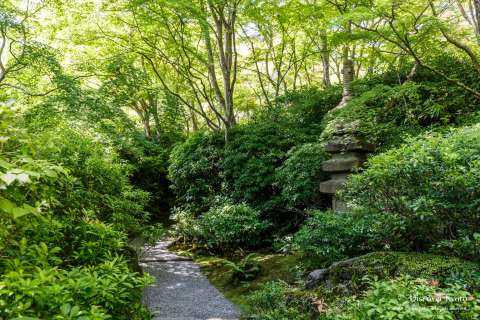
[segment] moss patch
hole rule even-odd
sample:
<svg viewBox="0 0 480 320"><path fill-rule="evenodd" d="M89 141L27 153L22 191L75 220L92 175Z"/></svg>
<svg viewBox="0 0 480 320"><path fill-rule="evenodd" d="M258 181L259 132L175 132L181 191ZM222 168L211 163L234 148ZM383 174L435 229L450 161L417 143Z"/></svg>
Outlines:
<svg viewBox="0 0 480 320"><path fill-rule="evenodd" d="M304 263L300 257L296 255L270 254L259 254L255 259L261 265L261 270L258 276L253 280L249 282L245 282L238 284L233 284L231 278L232 274L232 270L224 264L224 259L216 257L211 257L199 256L194 259L201 266L202 270L207 276L212 284L216 287L231 301L239 306L242 310L246 310L246 296L257 289L263 283L275 280L282 280L288 283L294 283L298 278L299 269Z"/></svg>
<svg viewBox="0 0 480 320"><path fill-rule="evenodd" d="M329 272L330 278L334 284L347 280L354 282L366 276L376 276L382 278L392 278L402 274L409 275L416 278L426 278L424 279L435 278L441 280L449 275L453 272L462 272L477 271L480 269L480 265L475 263L466 261L458 258L435 255L431 254L415 253L389 252L374 252L361 257L349 266L332 267Z"/></svg>

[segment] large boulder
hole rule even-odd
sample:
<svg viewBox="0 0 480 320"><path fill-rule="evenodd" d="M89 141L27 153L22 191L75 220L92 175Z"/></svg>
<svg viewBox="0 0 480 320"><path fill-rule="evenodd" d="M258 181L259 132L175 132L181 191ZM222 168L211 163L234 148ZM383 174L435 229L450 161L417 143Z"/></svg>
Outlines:
<svg viewBox="0 0 480 320"><path fill-rule="evenodd" d="M480 265L478 264L453 257L448 257L429 254L417 253L385 252L374 252L365 255L333 263L328 268L313 270L307 277L305 285L309 290L323 284L329 289L339 286L353 287L356 281L366 276L382 278L388 278L395 277L402 274L420 278L429 278L441 279L449 275L453 272L461 272L480 271Z"/></svg>

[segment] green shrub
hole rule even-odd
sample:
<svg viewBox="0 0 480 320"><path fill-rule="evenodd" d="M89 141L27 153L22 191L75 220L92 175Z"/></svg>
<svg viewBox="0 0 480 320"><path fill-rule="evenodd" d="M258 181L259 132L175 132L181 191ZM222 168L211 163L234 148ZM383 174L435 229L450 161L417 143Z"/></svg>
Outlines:
<svg viewBox="0 0 480 320"><path fill-rule="evenodd" d="M200 233L198 236L198 240L205 244L209 249L224 252L240 247L245 248L257 246L262 242L262 233L268 225L259 219L259 212L251 208L244 204L237 205L225 204L211 209L200 217L198 223Z"/></svg>
<svg viewBox="0 0 480 320"><path fill-rule="evenodd" d="M404 227L402 221L394 216L388 216L360 211L347 214L341 214L329 211L324 212L318 211L314 211L306 222L294 236L293 243L294 248L307 256L321 260L325 264L340 260L349 257L360 255L371 251L387 249L397 249L404 246L404 242L402 238L404 231Z"/></svg>
<svg viewBox="0 0 480 320"><path fill-rule="evenodd" d="M71 246L71 251L66 258L71 258L74 265L95 265L106 261L116 254L121 254L125 247L127 242L127 239L124 233L113 229L112 227L98 221L86 220L69 227L65 233L70 234L72 239L68 242Z"/></svg>
<svg viewBox="0 0 480 320"><path fill-rule="evenodd" d="M302 187L300 168L291 161L279 174L282 183L290 170L296 173L298 188L283 194L277 179L276 173L288 157L289 150L304 143L317 141L322 129L320 120L327 111L334 107L338 99L338 87L327 92L312 89L291 93L277 101L275 105L258 112L249 120L236 126L231 130L228 145L224 143L222 135L218 133L197 133L192 135L182 144L176 146L170 157L169 176L178 201L181 205L197 214L208 210L218 196L228 198L237 203L245 203L265 214L269 219L279 223L288 223L291 219L291 210L282 217L283 209L291 202L290 192L303 192L297 204L303 206L316 200L308 198L311 186L311 182ZM306 145L301 154L310 156L312 160L318 160ZM313 180L320 171L312 167L307 176ZM314 149L320 149L313 144ZM299 153L292 153L293 157Z"/></svg>
<svg viewBox="0 0 480 320"><path fill-rule="evenodd" d="M347 320L362 319L409 319L413 320L420 319L459 319L465 320L475 319L480 311L480 305L475 296L458 286L450 286L443 288L436 287L425 280L419 279L414 279L406 277L387 281L376 281L372 282L370 290L362 297L358 300L352 299L344 312L331 318L332 319L343 319Z"/></svg>
<svg viewBox="0 0 480 320"><path fill-rule="evenodd" d="M323 124L326 128L322 134L323 140L331 137L337 127L348 124L351 131L375 144L378 151L385 151L404 142L409 136L416 136L427 130L462 124L473 124L478 117L474 117L479 107L479 101L466 91L447 82L428 70L419 67L416 77L406 82L407 69L407 65L403 70L395 71L355 81L352 85L354 97L344 108L332 110L323 120ZM432 62L438 64L443 69L447 68L453 78L460 77L472 86L477 87L479 82L478 75L468 74L469 64L450 56L444 56Z"/></svg>
<svg viewBox="0 0 480 320"><path fill-rule="evenodd" d="M267 320L287 320L291 319L306 320L310 319L313 314L313 310L307 301L302 297L296 297L292 289L285 282L279 281L264 283L259 290L248 296L247 303L249 307L248 313L252 319Z"/></svg>
<svg viewBox="0 0 480 320"><path fill-rule="evenodd" d="M351 176L348 182L343 197L353 206L361 206L371 211L382 212L388 217L400 217L405 224L405 238L411 241L413 248L422 248L443 240L456 239L460 234L475 232L480 216L480 160L480 126L476 126L453 130L447 134L430 134L409 141L400 147L369 159L367 167L362 173Z"/></svg>
<svg viewBox="0 0 480 320"><path fill-rule="evenodd" d="M440 241L435 247L435 251L458 256L469 260L480 261L480 233L474 233L470 236L464 236L458 239L452 240L448 240Z"/></svg>
<svg viewBox="0 0 480 320"><path fill-rule="evenodd" d="M288 118L289 123L287 128L295 128L300 129L309 136L314 136L318 137L318 134L322 132L325 124L321 120L329 111L337 106L341 99L341 87L337 85L323 89L316 87L307 87L292 91L287 92L285 95L278 98L275 105L276 109L281 110L284 116ZM316 141L315 138L310 141Z"/></svg>
<svg viewBox="0 0 480 320"><path fill-rule="evenodd" d="M178 208L174 208L171 218L173 224L170 229L169 232L180 241L185 242L192 242L200 236L201 232L198 221L195 215L191 211L183 210Z"/></svg>
<svg viewBox="0 0 480 320"><path fill-rule="evenodd" d="M291 127L291 123L283 113L271 111L270 113L260 115L255 119L236 127L231 133L231 141L225 146L224 157L221 167L224 179L224 194L237 203L246 203L251 206L262 211L277 214L275 210L284 206L285 199L283 199L275 183L275 170L286 160L288 151L297 144L305 143L310 139L301 128Z"/></svg>
<svg viewBox="0 0 480 320"><path fill-rule="evenodd" d="M28 146L22 145L26 150L27 146L37 158L48 159L54 163L58 163L68 170L73 179L71 183L63 185L59 190L62 194L63 201L57 203L54 208L57 212L87 210L93 211L101 221L112 223L117 229L125 231L131 234L141 234L141 224L149 220L149 215L144 209L149 200L149 195L144 191L133 187L129 181L129 177L133 168L120 158L116 150L106 141L86 129L81 131L67 127L68 123L60 123L58 127L45 130L30 140Z"/></svg>
<svg viewBox="0 0 480 320"><path fill-rule="evenodd" d="M228 260L224 260L224 265L232 270L232 274L231 278L234 284L237 284L242 281L252 281L257 277L261 270L261 266L259 262L256 258L257 258L257 253L251 253L241 259L238 263Z"/></svg>
<svg viewBox="0 0 480 320"><path fill-rule="evenodd" d="M176 146L172 151L170 156L169 175L168 175L177 198L177 202L188 209L196 212L201 212L207 210L213 198L220 192L222 183L220 166L223 156L223 140L222 135L214 133L199 132L192 135L183 143Z"/></svg>
<svg viewBox="0 0 480 320"><path fill-rule="evenodd" d="M129 271L125 261L117 257L93 267L74 268L68 271L46 267L27 270L20 268L5 273L0 279L0 317L7 319L23 317L29 317L53 319L67 313L71 313L73 308L77 309L76 316L85 315L91 319L106 319L112 317L116 319L140 319L147 314L140 303L141 289L152 281L149 276L140 277L136 274Z"/></svg>
<svg viewBox="0 0 480 320"><path fill-rule="evenodd" d="M281 191L281 195L289 207L324 207L327 202L325 197L320 193L319 188L320 182L327 179L327 175L321 170L321 163L328 159L328 154L325 152L323 144L317 143L308 143L293 148L288 152L287 157L281 167L277 168L276 173L276 184Z"/></svg>
<svg viewBox="0 0 480 320"><path fill-rule="evenodd" d="M128 180L129 169L117 157L114 149L104 150L98 146L99 142L87 134L83 136L71 128L62 133L61 127L33 135L21 129L13 116L6 121L0 105L0 128L7 128L2 134L6 135L0 145L0 319L148 319L151 315L140 303L142 289L150 282L149 278L130 271L128 258L132 258L126 246L127 234L123 231L133 231L143 219L143 199L146 194L131 187ZM123 221L131 215L131 226ZM114 226L98 220L110 221Z"/></svg>

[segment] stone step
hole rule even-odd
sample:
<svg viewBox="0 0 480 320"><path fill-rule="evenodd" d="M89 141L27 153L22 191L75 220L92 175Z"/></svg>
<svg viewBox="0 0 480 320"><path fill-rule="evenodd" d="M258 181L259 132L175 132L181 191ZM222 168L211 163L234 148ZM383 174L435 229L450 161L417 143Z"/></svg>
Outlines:
<svg viewBox="0 0 480 320"><path fill-rule="evenodd" d="M330 153L339 153L347 151L367 152L373 152L375 148L373 144L364 141L356 137L347 136L349 137L335 137L330 140L325 146L325 150Z"/></svg>
<svg viewBox="0 0 480 320"><path fill-rule="evenodd" d="M322 170L325 172L349 172L360 167L366 161L366 156L355 153L350 154L340 154L336 157L326 161L322 162Z"/></svg>
<svg viewBox="0 0 480 320"><path fill-rule="evenodd" d="M338 191L342 189L345 185L346 179L330 179L332 180L325 181L321 183L320 184L320 191L321 193L330 194L334 194Z"/></svg>

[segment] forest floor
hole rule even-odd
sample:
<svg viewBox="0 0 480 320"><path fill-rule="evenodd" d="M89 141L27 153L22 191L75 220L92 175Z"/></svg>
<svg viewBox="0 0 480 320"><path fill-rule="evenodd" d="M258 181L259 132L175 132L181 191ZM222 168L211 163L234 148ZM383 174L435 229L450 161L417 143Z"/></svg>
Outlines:
<svg viewBox="0 0 480 320"><path fill-rule="evenodd" d="M144 271L155 277L155 283L144 290L144 302L155 315L154 320L236 320L240 318L240 310L226 299L221 292L214 287L200 270L200 266L188 258L177 255L168 250L169 241L161 241L152 247L146 247L140 257L140 265Z"/></svg>

